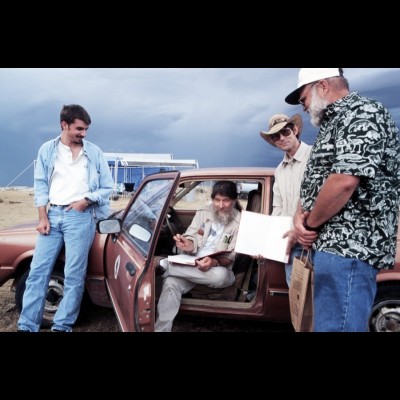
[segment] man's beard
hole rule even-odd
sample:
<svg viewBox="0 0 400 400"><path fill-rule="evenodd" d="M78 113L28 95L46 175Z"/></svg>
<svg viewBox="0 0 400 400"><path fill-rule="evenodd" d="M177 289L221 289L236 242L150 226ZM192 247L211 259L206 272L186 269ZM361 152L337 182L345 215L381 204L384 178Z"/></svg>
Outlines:
<svg viewBox="0 0 400 400"><path fill-rule="evenodd" d="M233 218L234 210L233 212L234 207L232 205L232 208L227 212L223 211L218 211L218 210L214 205L213 207L213 212L215 220L224 225L227 225Z"/></svg>
<svg viewBox="0 0 400 400"><path fill-rule="evenodd" d="M310 104L308 108L309 113L311 120L311 124L316 127L320 127L325 111L325 110L328 105L328 101L320 97L319 96L317 92L315 85L312 89Z"/></svg>
<svg viewBox="0 0 400 400"><path fill-rule="evenodd" d="M77 136L73 139L72 138L72 142L75 144L79 144L80 146L83 142L83 137Z"/></svg>

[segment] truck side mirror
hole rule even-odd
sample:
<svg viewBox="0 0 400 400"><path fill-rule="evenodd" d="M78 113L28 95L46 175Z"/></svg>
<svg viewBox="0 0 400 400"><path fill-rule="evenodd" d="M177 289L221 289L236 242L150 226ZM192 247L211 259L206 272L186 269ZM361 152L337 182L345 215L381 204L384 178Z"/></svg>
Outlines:
<svg viewBox="0 0 400 400"><path fill-rule="evenodd" d="M99 233L104 234L109 234L120 233L121 231L121 222L119 219L113 218L114 219L109 219L101 220L97 222L97 226L96 228Z"/></svg>

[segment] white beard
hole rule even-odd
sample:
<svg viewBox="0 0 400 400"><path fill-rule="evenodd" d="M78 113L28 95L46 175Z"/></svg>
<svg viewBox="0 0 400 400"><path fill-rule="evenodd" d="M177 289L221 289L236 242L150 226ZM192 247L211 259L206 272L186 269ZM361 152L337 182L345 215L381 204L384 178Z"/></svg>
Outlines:
<svg viewBox="0 0 400 400"><path fill-rule="evenodd" d="M317 93L316 86L312 89L310 105L308 109L311 121L311 124L315 127L320 127L325 111L325 110L328 105L329 104L327 100L321 98Z"/></svg>
<svg viewBox="0 0 400 400"><path fill-rule="evenodd" d="M222 212L217 210L213 204L213 211L215 219L220 223L224 224L222 225L227 225L232 219L233 221L233 211L234 207L233 207L228 211L230 212Z"/></svg>

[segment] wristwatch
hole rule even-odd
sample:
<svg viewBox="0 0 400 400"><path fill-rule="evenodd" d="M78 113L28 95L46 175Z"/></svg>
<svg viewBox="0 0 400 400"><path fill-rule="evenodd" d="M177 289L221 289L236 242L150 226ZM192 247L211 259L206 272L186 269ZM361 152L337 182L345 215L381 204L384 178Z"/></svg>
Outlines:
<svg viewBox="0 0 400 400"><path fill-rule="evenodd" d="M90 206L96 203L87 197L85 197L85 199L87 203L88 206Z"/></svg>
<svg viewBox="0 0 400 400"><path fill-rule="evenodd" d="M315 227L311 227L307 224L307 220L305 220L303 224L303 225L305 229L310 231L319 232L322 226Z"/></svg>

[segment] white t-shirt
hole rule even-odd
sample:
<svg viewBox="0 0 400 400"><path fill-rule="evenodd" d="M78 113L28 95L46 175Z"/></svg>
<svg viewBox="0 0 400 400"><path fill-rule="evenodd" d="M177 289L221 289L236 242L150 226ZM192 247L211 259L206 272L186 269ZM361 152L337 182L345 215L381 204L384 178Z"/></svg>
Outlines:
<svg viewBox="0 0 400 400"><path fill-rule="evenodd" d="M71 149L60 141L57 148L57 157L55 163L50 187L49 196L50 203L61 205L67 205L84 198L89 193L88 160L82 149L77 158L73 161Z"/></svg>
<svg viewBox="0 0 400 400"><path fill-rule="evenodd" d="M203 248L198 252L196 256L203 257L201 256L205 256L208 254L214 253L217 246L218 241L220 238L224 230L224 224L214 221L213 220L209 235L205 244Z"/></svg>

